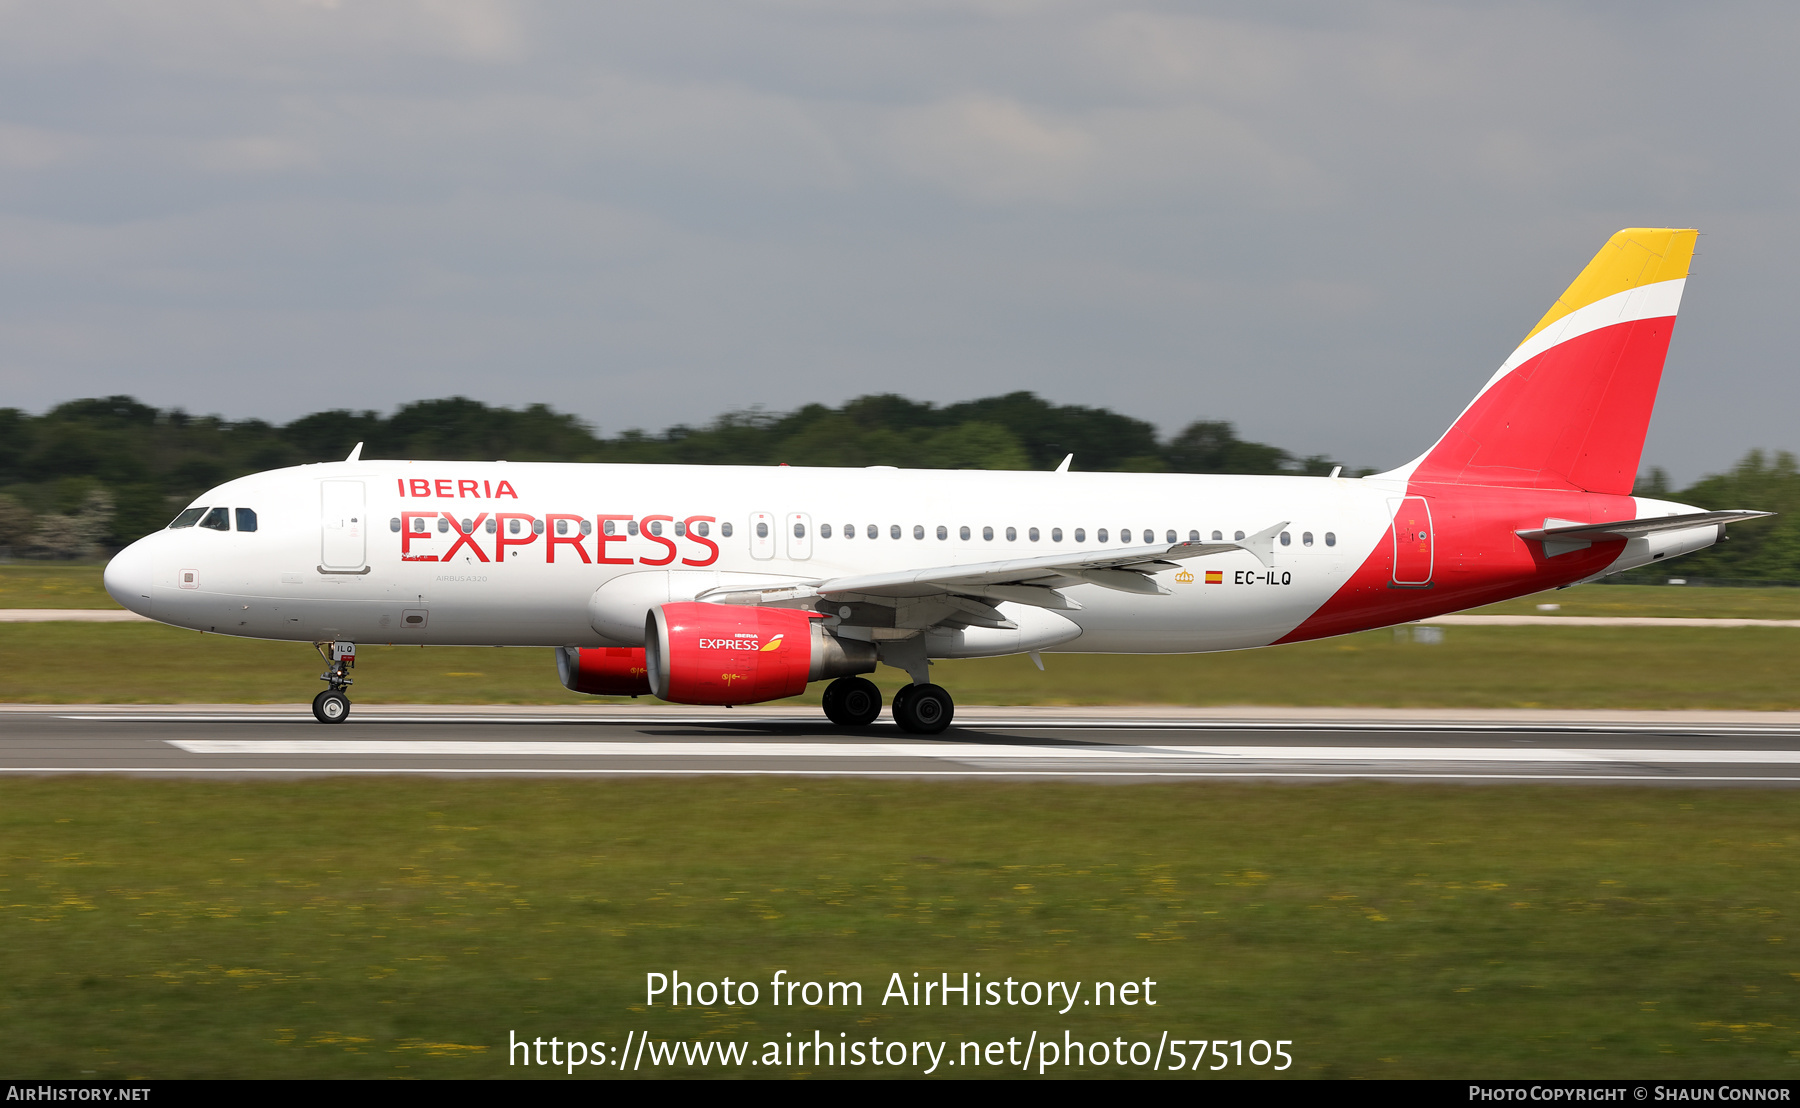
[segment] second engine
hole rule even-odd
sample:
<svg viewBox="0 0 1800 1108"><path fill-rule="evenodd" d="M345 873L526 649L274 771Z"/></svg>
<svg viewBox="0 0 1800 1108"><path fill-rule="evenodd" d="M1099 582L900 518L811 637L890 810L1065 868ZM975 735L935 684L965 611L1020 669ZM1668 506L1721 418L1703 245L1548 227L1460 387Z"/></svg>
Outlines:
<svg viewBox="0 0 1800 1108"><path fill-rule="evenodd" d="M810 681L871 672L877 667L877 651L872 643L833 636L821 625L818 613L788 609L680 601L652 608L646 618L644 650L650 690L661 699L677 703L723 705L756 703L799 694Z"/></svg>

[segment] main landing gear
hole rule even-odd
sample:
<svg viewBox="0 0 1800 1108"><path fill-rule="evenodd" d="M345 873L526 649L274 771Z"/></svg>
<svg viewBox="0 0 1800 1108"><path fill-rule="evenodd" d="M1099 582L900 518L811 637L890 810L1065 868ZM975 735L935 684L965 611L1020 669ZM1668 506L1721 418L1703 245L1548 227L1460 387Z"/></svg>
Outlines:
<svg viewBox="0 0 1800 1108"><path fill-rule="evenodd" d="M916 734L938 734L949 728L954 712L954 704L948 692L936 684L924 683L905 686L895 694L892 707L894 720L903 730ZM861 677L844 677L832 682L825 690L823 697L824 712L835 725L848 728L863 728L875 722L881 714L882 696L876 684Z"/></svg>
<svg viewBox="0 0 1800 1108"><path fill-rule="evenodd" d="M319 722L329 724L342 723L348 718L351 705L345 691L354 681L348 675L348 670L354 667L356 648L354 643L336 642L332 643L314 643L315 647L326 661L328 667L319 679L328 683L328 689L319 693L314 699L312 705L313 713Z"/></svg>
<svg viewBox="0 0 1800 1108"><path fill-rule="evenodd" d="M949 728L954 712L954 705L950 694L940 686L928 682L904 686L895 695L892 707L894 719L902 729L915 734L938 734Z"/></svg>
<svg viewBox="0 0 1800 1108"><path fill-rule="evenodd" d="M823 710L832 723L841 727L860 728L873 723L881 714L883 699L878 687L863 677L842 677L828 685L823 695Z"/></svg>

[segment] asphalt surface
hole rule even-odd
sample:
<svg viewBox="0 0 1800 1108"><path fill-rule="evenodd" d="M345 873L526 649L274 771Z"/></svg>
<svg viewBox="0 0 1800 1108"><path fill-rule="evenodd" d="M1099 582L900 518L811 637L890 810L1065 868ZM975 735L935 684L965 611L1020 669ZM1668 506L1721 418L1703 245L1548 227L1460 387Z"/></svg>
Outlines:
<svg viewBox="0 0 1800 1108"><path fill-rule="evenodd" d="M16 707L0 712L0 774L110 773L218 777L308 776L366 774L639 776L758 775L1052 779L1106 782L1238 779L1304 781L1367 779L1507 783L1638 784L1783 787L1800 786L1800 715L1770 713L1473 713L1439 717L1429 713L1334 710L1163 712L1152 709L964 709L953 729L931 740L905 734L885 720L861 732L841 732L810 711L674 709L630 706L558 709L358 707L341 726L318 725L304 706Z"/></svg>

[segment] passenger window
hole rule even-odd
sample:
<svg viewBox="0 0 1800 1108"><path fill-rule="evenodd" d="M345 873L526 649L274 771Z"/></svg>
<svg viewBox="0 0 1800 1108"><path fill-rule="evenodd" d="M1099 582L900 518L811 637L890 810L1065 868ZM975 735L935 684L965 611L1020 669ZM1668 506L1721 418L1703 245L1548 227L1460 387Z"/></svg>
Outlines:
<svg viewBox="0 0 1800 1108"><path fill-rule="evenodd" d="M854 524L848 524L844 526L844 537L847 539L854 539L857 534L857 530Z"/></svg>
<svg viewBox="0 0 1800 1108"><path fill-rule="evenodd" d="M255 532L258 528L257 514L253 509L243 508L235 508L236 530L240 532Z"/></svg>
<svg viewBox="0 0 1800 1108"><path fill-rule="evenodd" d="M204 506L197 508L190 508L183 511L169 524L169 529L178 529L192 527L207 510Z"/></svg>
<svg viewBox="0 0 1800 1108"><path fill-rule="evenodd" d="M636 520L627 521L627 534L630 536L638 536L640 533L640 526ZM763 529L761 524L758 529Z"/></svg>
<svg viewBox="0 0 1800 1108"><path fill-rule="evenodd" d="M441 516L437 522L437 530L441 535L449 532L449 520Z"/></svg>
<svg viewBox="0 0 1800 1108"><path fill-rule="evenodd" d="M677 537L685 537L688 532L684 521L675 521L673 525L674 532Z"/></svg>
<svg viewBox="0 0 1800 1108"><path fill-rule="evenodd" d="M1096 534L1097 542L1104 543L1108 541L1108 530L1103 528L1097 530Z"/></svg>
<svg viewBox="0 0 1800 1108"><path fill-rule="evenodd" d="M1211 536L1212 541L1218 542L1223 540L1222 531L1214 530Z"/></svg>
<svg viewBox="0 0 1800 1108"><path fill-rule="evenodd" d="M579 531L582 536L587 536L591 534L592 530L592 525L590 521L584 519L579 522ZM701 524L702 532L704 534L705 524Z"/></svg>
<svg viewBox="0 0 1800 1108"><path fill-rule="evenodd" d="M1175 530L1171 529L1166 532L1166 541L1171 544L1177 543L1177 534Z"/></svg>
<svg viewBox="0 0 1800 1108"><path fill-rule="evenodd" d="M1291 533L1284 531L1280 533L1279 538L1281 545L1286 546L1291 545Z"/></svg>
<svg viewBox="0 0 1800 1108"><path fill-rule="evenodd" d="M769 537L769 530L767 522L756 522L756 538L765 539Z"/></svg>
<svg viewBox="0 0 1800 1108"><path fill-rule="evenodd" d="M1245 537L1245 533L1240 530L1234 532L1234 541L1242 541Z"/></svg>
<svg viewBox="0 0 1800 1108"><path fill-rule="evenodd" d="M733 524L728 521L720 524L721 537L728 538L732 537L733 531Z"/></svg>
<svg viewBox="0 0 1800 1108"><path fill-rule="evenodd" d="M1051 533L1051 542L1059 543L1063 541L1063 533L1061 528L1052 528Z"/></svg>
<svg viewBox="0 0 1800 1108"><path fill-rule="evenodd" d="M1008 526L1005 530L1005 536L1007 541L1011 542L1017 540L1017 533L1016 528Z"/></svg>
<svg viewBox="0 0 1800 1108"><path fill-rule="evenodd" d="M399 533L402 528L402 520L398 517L394 517L390 519L390 531L394 533Z"/></svg>
<svg viewBox="0 0 1800 1108"><path fill-rule="evenodd" d="M472 533L473 524L471 520L465 517L461 522L460 534L468 534Z"/></svg>
<svg viewBox="0 0 1800 1108"><path fill-rule="evenodd" d="M1324 537L1326 547L1335 547L1337 539L1334 532L1326 532Z"/></svg>
<svg viewBox="0 0 1800 1108"><path fill-rule="evenodd" d="M545 528L545 524L543 520L534 519L532 522L532 533L535 535L540 535L544 533Z"/></svg>
<svg viewBox="0 0 1800 1108"><path fill-rule="evenodd" d="M210 510L198 525L204 528L220 531L229 531L230 525L228 508L223 507L217 507Z"/></svg>
<svg viewBox="0 0 1800 1108"><path fill-rule="evenodd" d="M830 539L833 534L833 526L827 523L821 525L819 533L821 538L826 539Z"/></svg>
<svg viewBox="0 0 1800 1108"><path fill-rule="evenodd" d="M615 534L616 521L609 519L603 522L602 527L602 533L606 535L611 535ZM465 524L465 531L467 529Z"/></svg>
<svg viewBox="0 0 1800 1108"><path fill-rule="evenodd" d="M486 533L491 535L497 533L497 522L493 519L488 519L485 523L485 528Z"/></svg>
<svg viewBox="0 0 1800 1108"><path fill-rule="evenodd" d="M917 540L923 540L925 537L925 532L922 525L915 525L913 529L913 537Z"/></svg>
<svg viewBox="0 0 1800 1108"><path fill-rule="evenodd" d="M1038 542L1040 538L1039 528L1033 527L1028 530L1028 539L1032 542Z"/></svg>
<svg viewBox="0 0 1800 1108"><path fill-rule="evenodd" d="M1314 541L1314 537L1312 532L1308 531L1302 533L1302 542L1303 546L1309 547L1313 545Z"/></svg>
<svg viewBox="0 0 1800 1108"><path fill-rule="evenodd" d="M510 534L516 535L520 533L521 525L519 519L513 519L508 521L509 525L508 529Z"/></svg>
<svg viewBox="0 0 1800 1108"><path fill-rule="evenodd" d="M1200 541L1200 532L1197 530L1190 530L1188 538L1188 541L1192 542L1196 542Z"/></svg>
<svg viewBox="0 0 1800 1108"><path fill-rule="evenodd" d="M866 526L865 534L867 538L872 540L879 538L879 530L877 525L871 523Z"/></svg>
<svg viewBox="0 0 1800 1108"><path fill-rule="evenodd" d="M936 526L936 537L941 541L945 541L949 538L948 528L943 525Z"/></svg>
<svg viewBox="0 0 1800 1108"><path fill-rule="evenodd" d="M560 519L556 521L555 531L558 536L567 535L568 531L568 522Z"/></svg>
<svg viewBox="0 0 1800 1108"><path fill-rule="evenodd" d="M1086 538L1085 529L1081 528L1077 528L1074 532L1074 541L1078 543L1082 543L1086 542Z"/></svg>
<svg viewBox="0 0 1800 1108"><path fill-rule="evenodd" d="M971 529L966 525L959 527L959 538L963 541L969 541L971 538Z"/></svg>
<svg viewBox="0 0 1800 1108"><path fill-rule="evenodd" d="M982 530L982 536L985 541L992 541L994 537L994 532L992 526L984 526Z"/></svg>
<svg viewBox="0 0 1800 1108"><path fill-rule="evenodd" d="M890 527L890 538L896 540L901 539L901 526L893 523Z"/></svg>

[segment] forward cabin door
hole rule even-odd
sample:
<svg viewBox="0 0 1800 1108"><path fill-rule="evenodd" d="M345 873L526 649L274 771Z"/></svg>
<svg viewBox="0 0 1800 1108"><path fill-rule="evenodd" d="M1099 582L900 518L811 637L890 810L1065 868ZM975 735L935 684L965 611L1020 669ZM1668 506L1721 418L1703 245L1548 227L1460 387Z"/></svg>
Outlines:
<svg viewBox="0 0 1800 1108"><path fill-rule="evenodd" d="M1392 584L1397 587L1421 588L1430 586L1433 568L1434 537L1427 501L1421 497L1407 497L1389 503L1394 506L1393 533Z"/></svg>
<svg viewBox="0 0 1800 1108"><path fill-rule="evenodd" d="M366 565L366 525L363 481L327 480L321 482L322 567L328 570L358 570Z"/></svg>

